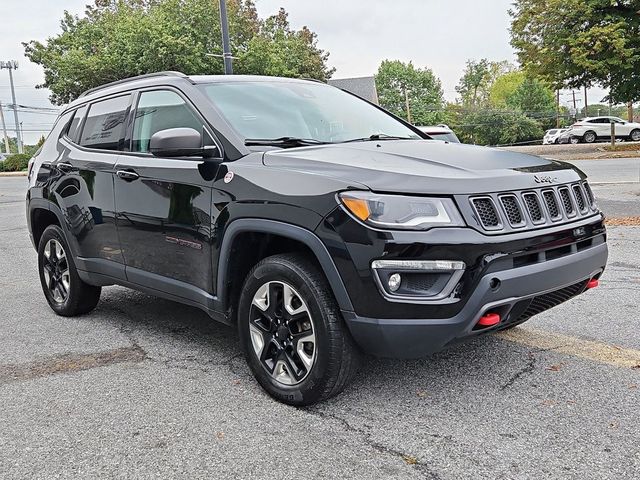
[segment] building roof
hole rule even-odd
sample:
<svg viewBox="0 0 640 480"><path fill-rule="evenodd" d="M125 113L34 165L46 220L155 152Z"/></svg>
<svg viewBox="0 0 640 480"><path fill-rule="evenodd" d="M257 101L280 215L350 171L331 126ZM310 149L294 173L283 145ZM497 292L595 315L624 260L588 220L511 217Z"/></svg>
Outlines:
<svg viewBox="0 0 640 480"><path fill-rule="evenodd" d="M379 104L375 81L375 77L371 76L366 77L361 77L338 79L332 79L327 82L331 85L343 89L369 101L376 104Z"/></svg>

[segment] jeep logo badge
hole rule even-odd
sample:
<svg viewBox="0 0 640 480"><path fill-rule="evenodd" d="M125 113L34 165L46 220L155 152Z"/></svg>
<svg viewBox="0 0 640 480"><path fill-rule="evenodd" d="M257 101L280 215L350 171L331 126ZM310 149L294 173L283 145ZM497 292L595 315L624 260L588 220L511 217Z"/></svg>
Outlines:
<svg viewBox="0 0 640 480"><path fill-rule="evenodd" d="M534 179L536 183L540 184L541 183L549 183L549 184L553 183L557 181L557 177L548 176L534 175Z"/></svg>

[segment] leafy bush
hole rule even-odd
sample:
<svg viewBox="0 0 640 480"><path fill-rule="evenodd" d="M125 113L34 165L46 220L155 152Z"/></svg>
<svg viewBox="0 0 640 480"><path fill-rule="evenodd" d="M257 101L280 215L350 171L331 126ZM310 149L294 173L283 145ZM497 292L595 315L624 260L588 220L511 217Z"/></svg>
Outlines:
<svg viewBox="0 0 640 480"><path fill-rule="evenodd" d="M28 167L28 163L30 159L30 155L24 154L14 154L7 157L3 163L2 161L2 166L3 170L7 172L18 171L26 170Z"/></svg>

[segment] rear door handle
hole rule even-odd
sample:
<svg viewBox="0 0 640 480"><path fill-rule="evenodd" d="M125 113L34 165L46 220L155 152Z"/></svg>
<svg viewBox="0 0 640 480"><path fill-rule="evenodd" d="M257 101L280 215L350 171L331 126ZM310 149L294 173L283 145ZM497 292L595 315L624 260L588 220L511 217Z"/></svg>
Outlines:
<svg viewBox="0 0 640 480"><path fill-rule="evenodd" d="M73 165L67 162L59 162L54 165L58 168L58 169L64 172L68 172L74 169Z"/></svg>
<svg viewBox="0 0 640 480"><path fill-rule="evenodd" d="M129 181L133 181L139 178L139 176L136 172L127 170L117 170L116 175L124 180Z"/></svg>

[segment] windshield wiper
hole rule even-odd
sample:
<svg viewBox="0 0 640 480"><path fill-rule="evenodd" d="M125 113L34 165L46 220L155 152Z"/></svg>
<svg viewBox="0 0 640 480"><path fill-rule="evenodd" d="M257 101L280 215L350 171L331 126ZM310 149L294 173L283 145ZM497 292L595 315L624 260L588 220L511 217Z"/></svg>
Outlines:
<svg viewBox="0 0 640 480"><path fill-rule="evenodd" d="M382 133L374 134L368 137L356 138L343 141L337 143L363 142L365 141L388 140L415 140L419 138L415 137L406 137L390 135Z"/></svg>
<svg viewBox="0 0 640 480"><path fill-rule="evenodd" d="M314 139L285 136L271 139L256 139L246 138L244 144L247 146L273 146L285 148L303 146L320 145L329 143Z"/></svg>

